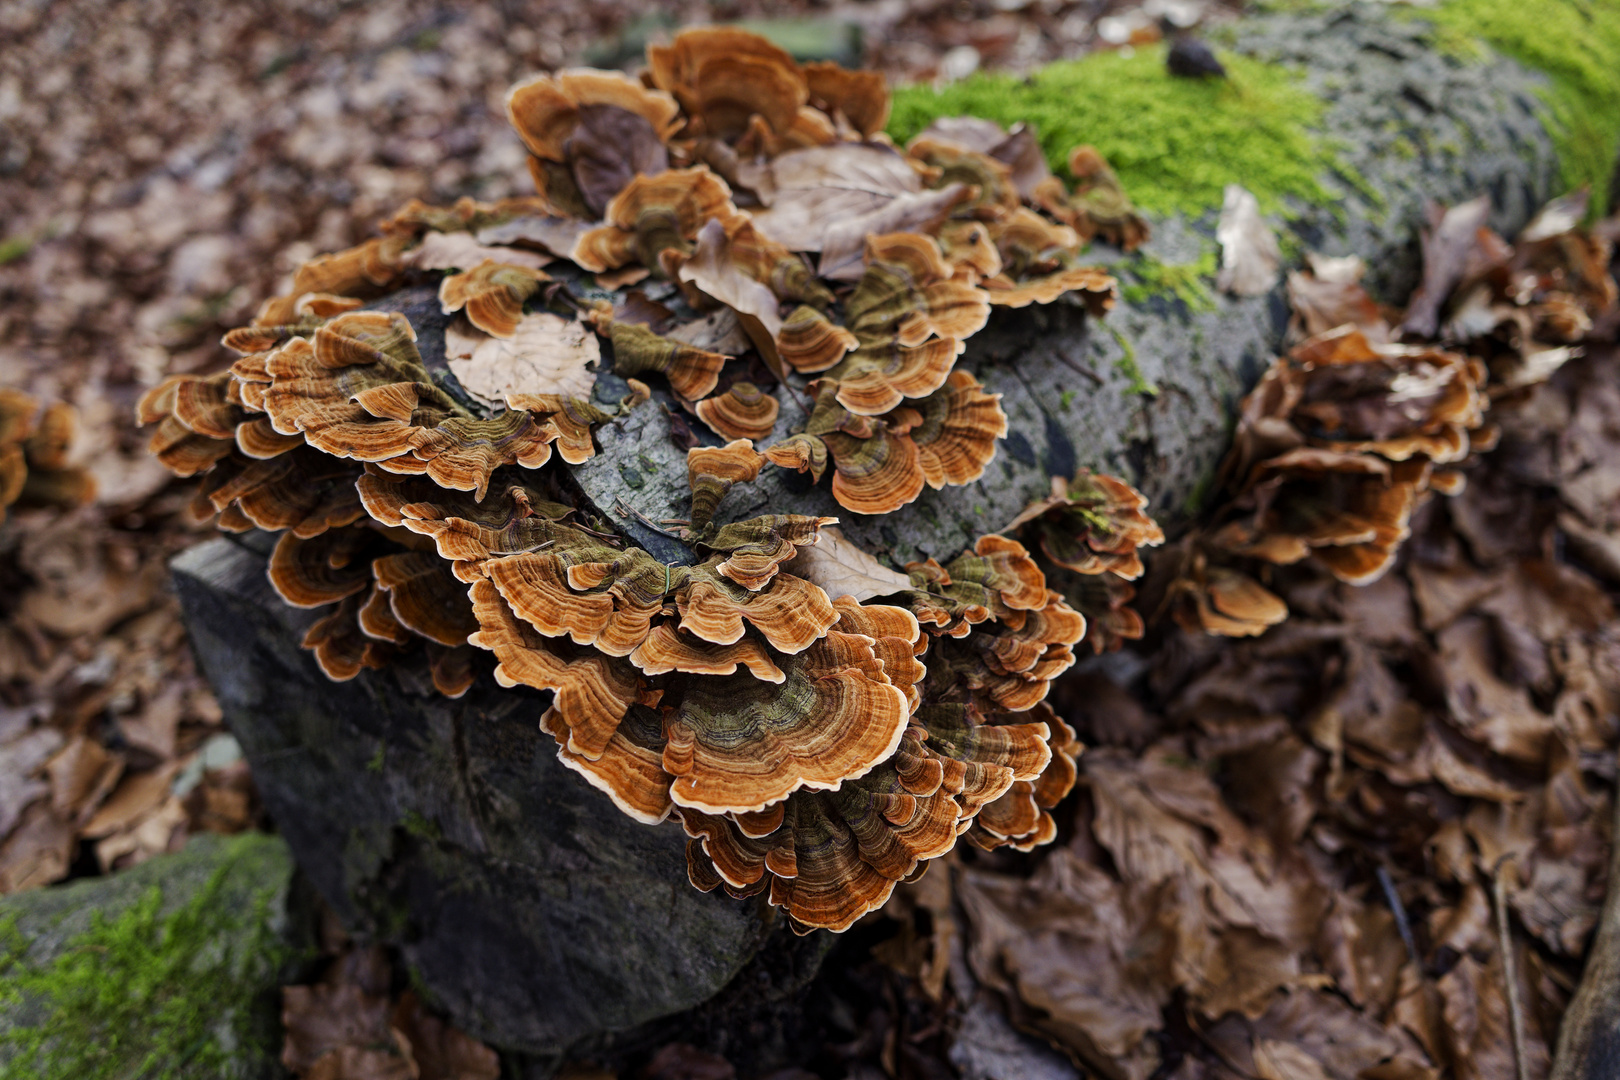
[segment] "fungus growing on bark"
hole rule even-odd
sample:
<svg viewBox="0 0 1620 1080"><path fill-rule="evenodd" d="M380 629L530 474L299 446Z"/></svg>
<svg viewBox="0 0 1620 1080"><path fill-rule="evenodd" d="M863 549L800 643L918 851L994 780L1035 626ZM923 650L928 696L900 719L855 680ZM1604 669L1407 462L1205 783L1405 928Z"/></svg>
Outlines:
<svg viewBox="0 0 1620 1080"><path fill-rule="evenodd" d="M687 458L689 483L692 493L692 525L695 530L702 531L712 521L719 502L735 483L755 480L764 461L747 438L739 438L720 448L695 447L689 450Z"/></svg>
<svg viewBox="0 0 1620 1080"><path fill-rule="evenodd" d="M759 114L774 133L788 132L809 97L809 86L790 54L756 34L734 28L714 27L684 30L667 46L650 46L646 52L652 85L673 94L687 116L687 132L731 141L744 133L752 117Z"/></svg>
<svg viewBox="0 0 1620 1080"><path fill-rule="evenodd" d="M1135 211L1116 174L1094 147L1084 145L1072 149L1068 162L1070 172L1076 182L1074 189L1068 192L1058 177L1049 177L1040 183L1033 197L1035 202L1061 221L1074 227L1083 240L1088 241L1095 236L1126 251L1133 250L1148 239L1149 227Z"/></svg>
<svg viewBox="0 0 1620 1080"><path fill-rule="evenodd" d="M8 507L75 506L90 502L96 495L95 482L85 470L69 464L69 454L77 427L77 414L71 405L59 401L42 407L32 396L10 388L0 388L0 522L4 521Z"/></svg>
<svg viewBox="0 0 1620 1080"><path fill-rule="evenodd" d="M831 322L823 312L808 306L800 306L784 320L776 338L777 349L782 361L800 373L814 373L824 371L834 366L849 352L858 347L860 341L847 328Z"/></svg>
<svg viewBox="0 0 1620 1080"><path fill-rule="evenodd" d="M965 834L988 846L1043 844L1055 835L1048 809L1073 784L1073 733L1040 705L1087 631L1087 614L1054 591L1062 565L1049 577L1018 541L990 534L944 566L930 559L896 571L836 533L833 518L782 513L727 521L722 498L770 462L831 480L841 506L887 514L933 488L981 478L1008 426L1000 403L955 361L995 307L1047 302L1075 290L1095 315L1112 303L1113 279L1076 263L1081 232L1036 212L1051 184L1032 131L944 121L903 154L878 136L889 106L880 76L794 61L778 47L737 29L710 28L650 50L650 86L616 73L565 70L514 87L507 111L528 152L539 197L437 208L413 201L381 224L381 237L301 265L290 288L224 341L241 355L226 372L170 379L141 401L157 455L178 473L203 475L194 507L226 529L279 531L268 574L288 602L322 609L304 642L335 680L390 663L425 665L441 693L464 693L488 653L498 685L524 684L553 695L538 724L557 739L559 758L639 821L683 818L694 885L767 895L799 927L846 927ZM632 377L617 407L594 404L601 337L610 341L615 376L662 375L680 403L732 442L689 450L690 519L642 523L686 547L683 557L655 557L613 524L629 508L592 506L550 456L576 466L593 456L593 428L648 403L654 388ZM1019 528L1070 526L1065 559L1109 580L1134 570L1134 546L1156 535L1131 492L1087 476ZM368 310L366 304L402 284L434 286L446 316L443 356L400 311ZM1128 587L1069 587L1100 610L1110 642L1133 635ZM607 290L652 273L673 283L613 301L578 296L581 272ZM814 401L801 429L762 449L790 400ZM1064 191L1061 216L1081 214ZM724 364L740 361L718 396Z"/></svg>
<svg viewBox="0 0 1620 1080"><path fill-rule="evenodd" d="M667 250L682 255L690 254L699 229L709 220L728 218L736 213L726 184L705 167L665 171L654 176L638 175L605 207L605 225L582 234L570 256L576 264L592 273L616 269L635 262L655 273L665 273L659 256Z"/></svg>
<svg viewBox="0 0 1620 1080"><path fill-rule="evenodd" d="M440 286L439 296L444 314L450 314L465 309L468 319L475 327L497 338L513 338L521 319L523 303L538 290L540 283L550 277L537 269L486 259L469 270L445 277Z"/></svg>
<svg viewBox="0 0 1620 1080"><path fill-rule="evenodd" d="M721 368L730 357L656 335L644 326L623 322L612 322L609 332L614 349L614 371L622 376L655 372L664 376L677 393L691 401L706 397L717 387Z"/></svg>
<svg viewBox="0 0 1620 1080"><path fill-rule="evenodd" d="M695 406L696 414L716 433L728 439L746 439L758 441L766 439L774 429L781 405L776 398L748 382L739 382L733 384L725 393L699 401Z"/></svg>
<svg viewBox="0 0 1620 1080"><path fill-rule="evenodd" d="M543 75L514 87L507 96L507 112L510 121L532 156L529 168L548 210L555 215L593 219L602 217L610 201L637 175L655 175L668 169L667 141L679 125L679 105L667 94L643 87L639 82L616 72L569 70L553 75Z"/></svg>

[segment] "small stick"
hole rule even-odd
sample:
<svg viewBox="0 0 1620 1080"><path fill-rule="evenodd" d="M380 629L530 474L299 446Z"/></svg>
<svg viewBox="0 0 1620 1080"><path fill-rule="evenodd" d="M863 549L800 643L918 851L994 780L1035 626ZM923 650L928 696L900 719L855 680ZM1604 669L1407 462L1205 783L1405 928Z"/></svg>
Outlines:
<svg viewBox="0 0 1620 1080"><path fill-rule="evenodd" d="M1059 361L1079 374L1090 379L1098 386L1103 386L1105 381L1100 375L1090 368L1075 361L1066 356L1058 355Z"/></svg>
<svg viewBox="0 0 1620 1080"><path fill-rule="evenodd" d="M1512 861L1514 855L1510 853L1503 856L1493 869L1493 896L1499 941L1503 962L1503 974L1510 1014L1510 1030L1515 1060L1517 1080L1529 1080L1525 1052L1526 1035L1522 1005L1519 994L1517 968L1508 913L1505 881L1503 871L1506 864Z"/></svg>
<svg viewBox="0 0 1620 1080"><path fill-rule="evenodd" d="M1421 974L1422 968L1407 914L1390 875L1384 864L1379 864L1376 869L1376 876L1387 903L1396 919L1398 931L1408 953L1409 958Z"/></svg>
<svg viewBox="0 0 1620 1080"><path fill-rule="evenodd" d="M621 513L633 516L645 526L653 531L670 538L684 543L685 539L682 535L662 528L633 507L628 505L621 498L616 500L615 509Z"/></svg>

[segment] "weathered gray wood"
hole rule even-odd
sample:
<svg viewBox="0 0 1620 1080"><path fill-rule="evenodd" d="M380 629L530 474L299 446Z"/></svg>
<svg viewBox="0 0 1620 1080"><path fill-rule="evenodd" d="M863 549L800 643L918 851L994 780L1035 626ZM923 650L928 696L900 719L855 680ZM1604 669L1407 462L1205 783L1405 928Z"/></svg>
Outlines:
<svg viewBox="0 0 1620 1080"><path fill-rule="evenodd" d="M773 924L762 904L697 893L686 881L683 832L677 823L649 826L633 821L556 760L554 742L536 728L547 695L481 681L460 701L439 697L404 664L342 684L329 681L298 643L313 615L285 605L266 582L264 555L223 537L183 552L172 564L194 648L250 763L267 807L305 872L347 926L365 936L395 943L433 997L463 1028L497 1045L541 1054L690 1008L722 989L756 952Z"/></svg>

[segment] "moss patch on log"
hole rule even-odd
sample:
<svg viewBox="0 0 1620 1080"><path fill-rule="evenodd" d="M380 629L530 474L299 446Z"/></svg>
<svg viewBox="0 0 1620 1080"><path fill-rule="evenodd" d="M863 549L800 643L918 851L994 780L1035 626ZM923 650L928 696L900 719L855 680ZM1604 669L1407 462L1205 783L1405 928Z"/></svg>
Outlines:
<svg viewBox="0 0 1620 1080"><path fill-rule="evenodd" d="M184 853L147 863L141 876L155 881L132 893L120 889L104 911L99 905L101 878L87 886L16 898L0 921L0 1077L82 1080L119 1077L231 1077L260 1075L259 1062L274 1062L277 1048L264 1020L281 968L299 958L284 937L285 915L272 909L285 903L291 864L281 841L256 833L225 840L198 837Z"/></svg>
<svg viewBox="0 0 1620 1080"><path fill-rule="evenodd" d="M1069 149L1084 142L1095 146L1112 164L1137 207L1159 215L1182 211L1194 216L1220 207L1225 184L1240 183L1256 194L1266 211L1278 210L1287 196L1314 203L1332 198L1320 181L1325 174L1348 172L1330 142L1315 134L1326 107L1294 70L1229 53L1220 56L1230 75L1226 80L1185 79L1169 75L1162 45L1126 55L1113 51L1047 66L1027 78L983 73L937 90L922 85L895 89L889 134L904 143L938 117L964 114L988 118L1009 127L1022 120L1033 123L1052 168L1066 174Z"/></svg>
<svg viewBox="0 0 1620 1080"><path fill-rule="evenodd" d="M1549 79L1542 94L1559 158L1562 180L1569 189L1590 185L1595 217L1607 207L1615 161L1620 149L1620 0L1449 0L1437 8L1413 11L1411 15L1431 21L1441 33L1438 44L1473 37Z"/></svg>

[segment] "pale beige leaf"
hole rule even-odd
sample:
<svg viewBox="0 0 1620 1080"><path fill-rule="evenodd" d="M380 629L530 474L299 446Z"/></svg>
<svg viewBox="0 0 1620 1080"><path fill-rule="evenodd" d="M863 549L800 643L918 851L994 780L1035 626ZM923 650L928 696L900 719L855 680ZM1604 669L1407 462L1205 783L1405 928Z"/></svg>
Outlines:
<svg viewBox="0 0 1620 1080"><path fill-rule="evenodd" d="M552 261L550 255L525 249L482 244L469 232L428 232L420 244L405 255L406 264L421 269L469 269L477 266L486 259L537 270Z"/></svg>
<svg viewBox="0 0 1620 1080"><path fill-rule="evenodd" d="M559 394L588 398L596 380L595 367L602 357L598 338L585 323L563 319L545 311L524 315L511 339L497 339L478 330L461 318L445 329L446 357L454 375L471 395L496 406L512 394Z"/></svg>
<svg viewBox="0 0 1620 1080"><path fill-rule="evenodd" d="M905 575L892 570L845 538L837 527L829 526L821 530L819 543L800 548L797 557L786 565L786 570L819 586L831 597L850 595L860 602L911 587L910 579Z"/></svg>
<svg viewBox="0 0 1620 1080"><path fill-rule="evenodd" d="M1234 295L1251 296L1265 294L1276 284L1281 258L1275 235L1261 216L1256 196L1235 183L1226 187L1222 211L1217 226L1217 237L1222 246L1222 266L1217 279L1217 287Z"/></svg>

